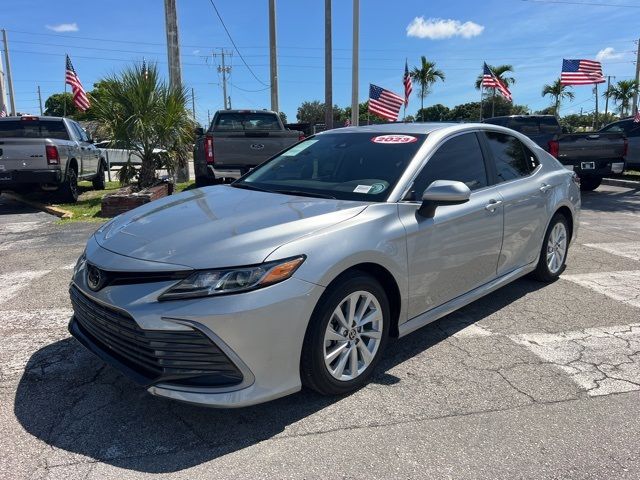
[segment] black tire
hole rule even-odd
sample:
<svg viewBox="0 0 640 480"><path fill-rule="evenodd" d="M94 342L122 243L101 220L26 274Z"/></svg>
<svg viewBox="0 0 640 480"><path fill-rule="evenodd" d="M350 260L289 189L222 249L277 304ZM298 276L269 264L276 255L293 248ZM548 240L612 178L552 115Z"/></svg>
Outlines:
<svg viewBox="0 0 640 480"><path fill-rule="evenodd" d="M350 274L339 278L326 290L316 306L311 318L306 332L302 350L300 369L301 379L304 386L314 390L323 395L343 395L354 391L360 388L368 382L383 354L388 338L391 319L389 303L385 292L381 285L371 276L363 272L350 272ZM382 328L379 345L369 366L361 373L352 380L340 380L332 376L324 362L324 338L327 327L332 318L334 311L348 295L358 291L362 291L372 294L379 303L382 314ZM357 348L354 340L354 348Z"/></svg>
<svg viewBox="0 0 640 480"><path fill-rule="evenodd" d="M196 175L195 179L195 183L196 187L203 187L207 186L211 184L207 176L200 176Z"/></svg>
<svg viewBox="0 0 640 480"><path fill-rule="evenodd" d="M100 160L98 168L98 172L92 181L92 185L94 190L103 190L106 188L105 179L105 170L104 161Z"/></svg>
<svg viewBox="0 0 640 480"><path fill-rule="evenodd" d="M588 176L580 177L580 187L581 191L592 191L596 189L600 186L602 181L602 177Z"/></svg>
<svg viewBox="0 0 640 480"><path fill-rule="evenodd" d="M64 183L60 187L58 191L59 196L62 203L73 203L77 202L78 198L78 179L76 170L72 167L68 167L67 174Z"/></svg>
<svg viewBox="0 0 640 480"><path fill-rule="evenodd" d="M570 237L570 231L568 221L564 215L557 212L552 219L546 232L543 241L537 266L533 273L533 277L538 280L546 283L550 283L558 279L565 269L566 267L566 259L568 254ZM547 261L547 251L549 242L549 238L554 228L560 222L564 227L566 235L566 249L559 269L553 273L549 267Z"/></svg>

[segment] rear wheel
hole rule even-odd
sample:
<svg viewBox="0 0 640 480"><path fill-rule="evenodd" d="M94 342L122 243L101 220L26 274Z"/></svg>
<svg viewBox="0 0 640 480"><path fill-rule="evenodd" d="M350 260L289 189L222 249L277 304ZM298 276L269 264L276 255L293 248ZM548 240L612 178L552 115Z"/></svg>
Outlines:
<svg viewBox="0 0 640 480"><path fill-rule="evenodd" d="M202 187L210 185L211 183L208 178L208 177L203 175L203 176L196 175L195 180L196 187Z"/></svg>
<svg viewBox="0 0 640 480"><path fill-rule="evenodd" d="M104 162L101 160L99 163L98 170L96 175L92 182L93 188L96 190L104 190L106 186L105 181L105 171Z"/></svg>
<svg viewBox="0 0 640 480"><path fill-rule="evenodd" d="M367 383L381 357L387 342L390 323L390 312L389 303L384 290L375 279L364 273L357 272L351 276L340 279L325 292L311 318L304 341L301 362L301 377L304 385L324 395L338 395L352 392Z"/></svg>
<svg viewBox="0 0 640 480"><path fill-rule="evenodd" d="M78 196L78 180L77 173L74 167L68 167L67 174L64 182L59 188L58 192L60 199L63 203L73 203L77 202Z"/></svg>
<svg viewBox="0 0 640 480"><path fill-rule="evenodd" d="M545 282L551 282L557 279L566 267L566 259L569 243L569 229L568 222L564 215L557 213L552 219L545 235L537 267L534 273L534 277L539 280Z"/></svg>
<svg viewBox="0 0 640 480"><path fill-rule="evenodd" d="M602 181L602 177L590 176L584 176L580 178L580 189L583 191L592 191L598 188Z"/></svg>

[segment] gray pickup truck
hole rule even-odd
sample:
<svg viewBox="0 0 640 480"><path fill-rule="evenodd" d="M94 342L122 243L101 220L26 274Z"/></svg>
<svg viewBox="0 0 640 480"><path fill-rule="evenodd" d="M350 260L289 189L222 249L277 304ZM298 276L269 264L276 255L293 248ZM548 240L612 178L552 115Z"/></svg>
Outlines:
<svg viewBox="0 0 640 480"><path fill-rule="evenodd" d="M564 165L574 171L580 178L581 190L590 191L597 188L607 174L624 172L628 141L624 133L614 131L610 132L576 133L572 134L564 133L556 117L551 115L515 115L513 116L495 117L484 120L485 123L495 124L507 127L526 135L556 158Z"/></svg>
<svg viewBox="0 0 640 480"><path fill-rule="evenodd" d="M20 192L30 192L36 188L46 191L55 191L62 202L76 202L78 197L78 180L92 180L94 189L105 189L104 175L106 167L106 163L99 150L78 123L68 118L42 116L0 117L0 191L9 190Z"/></svg>
<svg viewBox="0 0 640 480"><path fill-rule="evenodd" d="M222 179L238 178L245 173L286 148L304 138L303 133L286 129L277 113L265 110L221 110L216 113L207 132L197 138L194 153L194 166L197 186L202 186L214 184Z"/></svg>

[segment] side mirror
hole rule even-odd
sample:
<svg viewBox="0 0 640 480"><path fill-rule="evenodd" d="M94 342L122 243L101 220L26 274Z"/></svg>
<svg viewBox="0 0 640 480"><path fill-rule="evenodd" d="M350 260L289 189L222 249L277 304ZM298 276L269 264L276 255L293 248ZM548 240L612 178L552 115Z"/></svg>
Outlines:
<svg viewBox="0 0 640 480"><path fill-rule="evenodd" d="M463 183L458 181L440 180L436 180L429 185L422 195L422 205L419 211L422 216L433 216L435 210L438 206L459 204L467 202L470 199L471 191L468 186Z"/></svg>

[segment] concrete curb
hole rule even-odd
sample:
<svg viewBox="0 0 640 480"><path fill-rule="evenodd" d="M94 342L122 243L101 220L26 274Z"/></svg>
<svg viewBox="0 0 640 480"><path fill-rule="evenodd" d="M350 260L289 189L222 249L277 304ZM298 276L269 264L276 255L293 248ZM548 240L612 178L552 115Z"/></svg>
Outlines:
<svg viewBox="0 0 640 480"><path fill-rule="evenodd" d="M26 199L21 196L12 193L4 192L2 194L14 200L25 204L37 209L56 216L63 219L69 219L74 217L73 212L55 206L47 205L37 202Z"/></svg>

